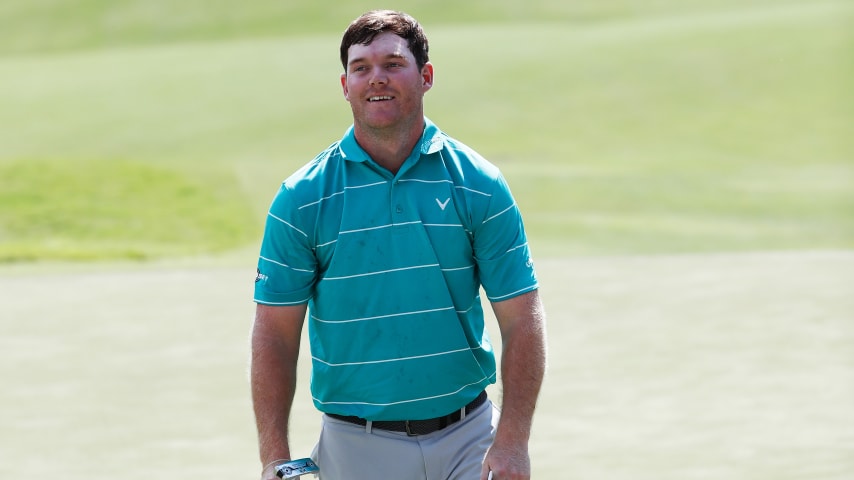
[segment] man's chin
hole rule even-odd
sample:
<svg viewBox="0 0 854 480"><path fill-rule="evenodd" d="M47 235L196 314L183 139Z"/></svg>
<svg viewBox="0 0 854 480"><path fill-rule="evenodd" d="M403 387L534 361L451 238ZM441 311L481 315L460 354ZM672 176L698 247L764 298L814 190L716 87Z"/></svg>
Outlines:
<svg viewBox="0 0 854 480"><path fill-rule="evenodd" d="M380 117L376 116L371 116L362 119L359 123L365 128L373 130L386 130L395 128L400 126L401 118L397 116L392 117L390 116L384 116Z"/></svg>

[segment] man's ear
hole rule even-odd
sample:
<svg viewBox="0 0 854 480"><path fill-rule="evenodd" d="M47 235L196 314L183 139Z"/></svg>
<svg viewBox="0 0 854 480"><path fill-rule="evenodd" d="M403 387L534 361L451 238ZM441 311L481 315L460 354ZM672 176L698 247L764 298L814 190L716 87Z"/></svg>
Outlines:
<svg viewBox="0 0 854 480"><path fill-rule="evenodd" d="M433 65L428 61L421 69L422 83L424 92L428 91L433 85L434 77Z"/></svg>
<svg viewBox="0 0 854 480"><path fill-rule="evenodd" d="M346 73L342 73L340 79L344 97L348 102L349 100L349 92L347 84L347 75Z"/></svg>

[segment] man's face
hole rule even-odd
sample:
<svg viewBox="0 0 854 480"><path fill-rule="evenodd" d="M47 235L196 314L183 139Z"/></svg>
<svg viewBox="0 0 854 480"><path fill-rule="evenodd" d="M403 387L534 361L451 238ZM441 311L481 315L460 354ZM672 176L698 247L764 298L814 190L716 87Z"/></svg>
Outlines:
<svg viewBox="0 0 854 480"><path fill-rule="evenodd" d="M393 127L403 122L415 120L420 122L423 115L423 95L431 88L433 79L433 68L429 63L419 70L414 57L404 39L391 32L386 32L376 36L369 45L356 44L349 47L347 71L341 77L344 96L351 105L355 123L363 128L378 129Z"/></svg>

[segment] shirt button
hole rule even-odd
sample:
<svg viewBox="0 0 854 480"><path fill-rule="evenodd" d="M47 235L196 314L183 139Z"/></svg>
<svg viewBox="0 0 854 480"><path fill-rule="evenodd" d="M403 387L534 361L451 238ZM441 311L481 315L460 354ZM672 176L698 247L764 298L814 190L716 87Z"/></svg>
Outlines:
<svg viewBox="0 0 854 480"><path fill-rule="evenodd" d="M403 208L402 206L398 204L395 210L397 214L403 213Z"/></svg>

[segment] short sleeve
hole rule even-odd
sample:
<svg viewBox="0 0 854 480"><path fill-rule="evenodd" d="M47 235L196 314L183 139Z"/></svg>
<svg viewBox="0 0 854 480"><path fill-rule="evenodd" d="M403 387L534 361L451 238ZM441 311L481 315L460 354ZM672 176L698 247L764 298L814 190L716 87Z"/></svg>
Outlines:
<svg viewBox="0 0 854 480"><path fill-rule="evenodd" d="M257 270L254 293L254 301L260 304L271 305L295 305L307 303L313 294L316 275L317 263L310 236L313 230L300 214L291 191L284 184L272 202L266 221Z"/></svg>
<svg viewBox="0 0 854 480"><path fill-rule="evenodd" d="M499 175L494 182L486 209L479 224L474 228L473 235L474 253L478 268L481 283L490 301L501 301L537 289L538 285L525 230L520 212L504 178Z"/></svg>

